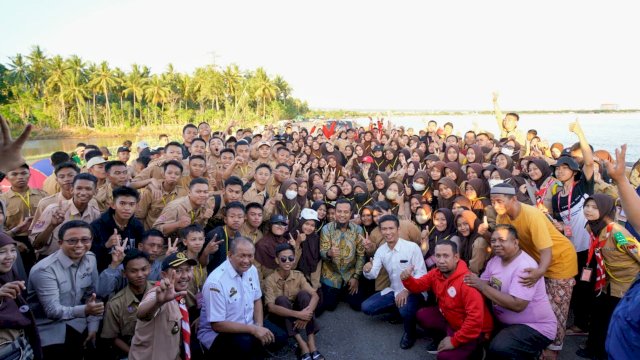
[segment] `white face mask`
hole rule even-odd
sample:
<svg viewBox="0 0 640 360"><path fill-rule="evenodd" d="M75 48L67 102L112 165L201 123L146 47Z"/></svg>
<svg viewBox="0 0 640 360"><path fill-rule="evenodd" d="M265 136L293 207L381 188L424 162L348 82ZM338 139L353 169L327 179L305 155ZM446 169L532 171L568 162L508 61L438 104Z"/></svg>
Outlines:
<svg viewBox="0 0 640 360"><path fill-rule="evenodd" d="M512 157L514 153L514 149L504 148L502 148L501 151L501 153L509 157Z"/></svg>
<svg viewBox="0 0 640 360"><path fill-rule="evenodd" d="M290 200L292 200L296 198L298 194L297 191L291 190L287 190L285 193L286 198Z"/></svg>
<svg viewBox="0 0 640 360"><path fill-rule="evenodd" d="M419 183L413 182L412 187L417 191L424 191L426 187L426 185Z"/></svg>
<svg viewBox="0 0 640 360"><path fill-rule="evenodd" d="M424 224L428 221L430 217L426 215L416 215L416 222L419 224Z"/></svg>
<svg viewBox="0 0 640 360"><path fill-rule="evenodd" d="M500 179L490 179L488 182L490 187L492 188L493 187L504 182L504 180Z"/></svg>
<svg viewBox="0 0 640 360"><path fill-rule="evenodd" d="M395 200L397 198L398 194L397 192L388 190L386 192L386 198L390 200Z"/></svg>

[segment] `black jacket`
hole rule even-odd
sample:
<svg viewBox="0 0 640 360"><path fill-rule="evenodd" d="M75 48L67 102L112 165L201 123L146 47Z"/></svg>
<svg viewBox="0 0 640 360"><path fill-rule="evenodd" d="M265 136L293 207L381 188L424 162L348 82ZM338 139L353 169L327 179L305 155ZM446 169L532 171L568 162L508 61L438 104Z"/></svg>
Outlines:
<svg viewBox="0 0 640 360"><path fill-rule="evenodd" d="M94 239L92 245L91 250L96 256L98 272L101 272L108 267L111 262L110 250L105 247L109 237L113 235L114 229L118 229L118 233L123 240L128 238L128 242L124 244L126 250L135 247L142 239L144 228L142 222L133 216L123 231L118 228L113 217L115 210L110 208L97 219L92 222L91 225L93 231Z"/></svg>

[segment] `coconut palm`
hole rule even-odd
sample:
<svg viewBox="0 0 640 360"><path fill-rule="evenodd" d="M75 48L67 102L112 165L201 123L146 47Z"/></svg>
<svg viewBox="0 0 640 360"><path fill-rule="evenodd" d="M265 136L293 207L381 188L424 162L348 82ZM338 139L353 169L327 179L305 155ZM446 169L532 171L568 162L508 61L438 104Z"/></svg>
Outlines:
<svg viewBox="0 0 640 360"><path fill-rule="evenodd" d="M133 114L133 119L137 118L136 117L136 100L141 100L144 95L144 88L146 84L146 80L144 77L139 65L133 63L131 71L128 75L125 80L123 94L126 96L132 96ZM140 104L140 114L142 114L142 107Z"/></svg>
<svg viewBox="0 0 640 360"><path fill-rule="evenodd" d="M47 95L57 99L59 105L58 120L61 128L66 117L65 90L65 80L70 70L68 65L61 56L57 55L52 58L49 64L49 75L45 82L45 92Z"/></svg>
<svg viewBox="0 0 640 360"><path fill-rule="evenodd" d="M146 99L148 103L153 105L154 117L156 121L158 119L157 110L157 104L160 103L161 105L161 111L164 112L164 105L168 98L169 90L161 77L155 74L150 80L144 90L145 99ZM162 121L164 124L164 119Z"/></svg>
<svg viewBox="0 0 640 360"><path fill-rule="evenodd" d="M118 84L118 79L115 74L113 70L110 69L107 62L103 61L98 69L92 74L92 78L89 83L89 87L98 91L101 91L105 99L105 103L107 118L105 124L107 126L112 126L111 121L111 115L109 99L110 89Z"/></svg>
<svg viewBox="0 0 640 360"><path fill-rule="evenodd" d="M254 94L255 98L260 101L263 109L263 119L267 118L266 117L266 103L276 98L278 89L269 78L263 68L259 67L256 71L254 77L254 81L256 86Z"/></svg>

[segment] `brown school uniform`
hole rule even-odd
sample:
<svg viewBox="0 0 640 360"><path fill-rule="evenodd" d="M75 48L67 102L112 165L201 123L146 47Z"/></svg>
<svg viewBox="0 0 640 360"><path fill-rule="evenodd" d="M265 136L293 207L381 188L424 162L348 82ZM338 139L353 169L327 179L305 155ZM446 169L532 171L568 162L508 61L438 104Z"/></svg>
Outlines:
<svg viewBox="0 0 640 360"><path fill-rule="evenodd" d="M55 173L50 174L45 180L43 184L43 191L50 195L53 195L60 191L60 186L57 181L57 177L56 177Z"/></svg>
<svg viewBox="0 0 640 360"><path fill-rule="evenodd" d="M289 276L284 280L276 270L266 278L264 287L265 293L265 305L274 304L276 299L281 296L286 296L291 301L295 301L297 294L301 291L305 291L311 295L315 292L315 291L307 281L303 273L296 270L291 270Z"/></svg>
<svg viewBox="0 0 640 360"><path fill-rule="evenodd" d="M98 205L100 212L104 212L106 209L110 208L113 202L113 189L110 183L107 181L101 186L97 189L97 193L94 197Z"/></svg>
<svg viewBox="0 0 640 360"><path fill-rule="evenodd" d="M140 195L140 199L136 211L135 216L142 221L146 231L147 230L151 229L163 210L167 204L176 199L187 196L188 192L186 189L180 186L176 186L173 191L169 192L163 191L162 197L154 200L152 192L147 189L143 190Z"/></svg>
<svg viewBox="0 0 640 360"><path fill-rule="evenodd" d="M6 206L5 223L5 228L7 231L19 225L26 217L34 215L37 209L38 203L44 198L48 196L45 192L37 189L33 189L29 188L24 194L19 194L10 189L7 192L0 194L0 200L4 201ZM14 234L17 236L24 236L28 235L28 232L24 232L19 234Z"/></svg>
<svg viewBox="0 0 640 360"><path fill-rule="evenodd" d="M182 342L181 324L182 318L177 301L171 301L162 305L152 319L148 321L138 319L135 328L135 333L132 340L129 355L129 359L134 360L181 359L180 355ZM146 293L140 304L148 302L155 301L157 291L153 288Z"/></svg>
<svg viewBox="0 0 640 360"><path fill-rule="evenodd" d="M136 312L141 301L134 295L129 286L127 286L115 294L110 298L106 305L102 331L100 337L107 339L112 339L119 338L130 344L131 340L135 333L135 328L137 320ZM147 290L153 288L153 282L147 282Z"/></svg>
<svg viewBox="0 0 640 360"><path fill-rule="evenodd" d="M30 232L36 223L38 222L42 214L47 207L52 204L56 204L66 200L60 191L58 193L46 197L42 199L39 203L33 218L32 223L29 229Z"/></svg>
<svg viewBox="0 0 640 360"><path fill-rule="evenodd" d="M206 210L205 206L201 207L200 209L194 210L188 196L184 196L168 203L159 216L153 225L153 227L163 232L164 233L163 228L165 224L175 222L184 216L190 217L192 223L198 223L204 227L208 219L204 218L204 214ZM165 234L168 237L174 237L178 235L177 232L174 234Z"/></svg>

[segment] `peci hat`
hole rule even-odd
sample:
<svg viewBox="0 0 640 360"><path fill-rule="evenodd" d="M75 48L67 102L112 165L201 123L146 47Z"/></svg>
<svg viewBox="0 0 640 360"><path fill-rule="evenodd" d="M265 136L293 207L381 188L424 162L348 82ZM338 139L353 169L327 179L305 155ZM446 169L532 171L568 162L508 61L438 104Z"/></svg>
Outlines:
<svg viewBox="0 0 640 360"><path fill-rule="evenodd" d="M102 164L107 162L104 158L100 156L98 156L91 158L87 163L87 169L89 169L95 165Z"/></svg>
<svg viewBox="0 0 640 360"><path fill-rule="evenodd" d="M284 215L278 214L274 214L276 215L272 215L270 219L270 224L279 224L288 225L288 219Z"/></svg>
<svg viewBox="0 0 640 360"><path fill-rule="evenodd" d="M194 259L188 258L185 254L181 252L177 252L169 255L163 260L161 268L162 271L166 271L170 268L176 268L180 266L185 263L192 266L195 266L199 263Z"/></svg>
<svg viewBox="0 0 640 360"><path fill-rule="evenodd" d="M131 152L131 149L130 151L129 147L124 146L120 146L119 148L118 146L117 153L124 152Z"/></svg>
<svg viewBox="0 0 640 360"><path fill-rule="evenodd" d="M300 218L306 220L312 220L319 221L317 214L317 211L310 208L306 208L302 210L300 214Z"/></svg>

